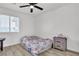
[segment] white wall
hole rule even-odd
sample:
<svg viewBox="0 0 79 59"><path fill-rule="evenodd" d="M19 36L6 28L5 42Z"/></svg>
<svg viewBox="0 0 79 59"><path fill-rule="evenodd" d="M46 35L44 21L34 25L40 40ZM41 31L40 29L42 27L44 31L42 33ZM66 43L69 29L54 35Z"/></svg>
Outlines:
<svg viewBox="0 0 79 59"><path fill-rule="evenodd" d="M34 24L33 19L33 17L31 15L27 14L24 15L24 14L16 12L16 11L5 9L0 9L0 14L4 14L8 15L19 16L20 18L20 32L16 33L0 33L0 39L1 37L4 38L5 36L6 40L4 42L4 48L6 46L15 45L13 44L18 44L20 42L20 38L23 36L28 35L33 35L34 33L34 27L33 22Z"/></svg>
<svg viewBox="0 0 79 59"><path fill-rule="evenodd" d="M66 37L67 35L68 40L68 44L67 45L68 49L72 50L77 51L79 52L79 5L67 5L55 11L52 11L44 13L38 16L36 16L35 25L35 29L36 27L35 32L36 30L35 34L39 36L53 38L53 36L57 35L58 34L63 33Z"/></svg>

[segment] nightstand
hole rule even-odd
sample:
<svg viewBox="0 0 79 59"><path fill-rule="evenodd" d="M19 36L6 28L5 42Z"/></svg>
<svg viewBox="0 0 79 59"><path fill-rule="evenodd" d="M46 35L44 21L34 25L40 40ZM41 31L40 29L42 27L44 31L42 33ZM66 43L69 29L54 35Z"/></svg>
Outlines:
<svg viewBox="0 0 79 59"><path fill-rule="evenodd" d="M54 40L53 48L59 49L65 51L67 50L67 38L65 37L55 37L53 38Z"/></svg>

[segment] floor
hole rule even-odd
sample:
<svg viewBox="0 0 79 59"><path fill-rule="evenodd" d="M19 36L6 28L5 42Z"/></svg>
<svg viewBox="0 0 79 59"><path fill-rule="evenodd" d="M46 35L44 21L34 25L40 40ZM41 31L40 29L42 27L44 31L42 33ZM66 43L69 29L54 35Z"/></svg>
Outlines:
<svg viewBox="0 0 79 59"><path fill-rule="evenodd" d="M3 51L0 51L0 56L32 56L29 52L22 48L20 44L17 44L17 45L6 47L5 47ZM71 52L67 51L65 52L55 49L52 48L38 55L41 56L79 56L79 54L78 54Z"/></svg>

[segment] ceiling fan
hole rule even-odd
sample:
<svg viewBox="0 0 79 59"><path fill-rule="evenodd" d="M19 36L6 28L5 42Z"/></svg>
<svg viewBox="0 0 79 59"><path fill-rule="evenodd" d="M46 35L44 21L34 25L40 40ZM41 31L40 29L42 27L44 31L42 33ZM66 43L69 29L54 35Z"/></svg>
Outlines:
<svg viewBox="0 0 79 59"><path fill-rule="evenodd" d="M37 4L39 3L29 3L29 5L18 6L21 8L28 7L30 7L30 12L32 13L33 12L33 8L36 8L40 10L43 10L43 8L36 5Z"/></svg>

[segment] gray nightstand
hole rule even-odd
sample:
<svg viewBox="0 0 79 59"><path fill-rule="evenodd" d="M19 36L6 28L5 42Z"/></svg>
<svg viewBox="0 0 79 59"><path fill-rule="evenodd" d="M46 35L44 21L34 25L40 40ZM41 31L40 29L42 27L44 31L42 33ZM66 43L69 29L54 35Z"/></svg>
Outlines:
<svg viewBox="0 0 79 59"><path fill-rule="evenodd" d="M53 48L59 49L65 51L67 50L67 38L65 37L55 37L53 38L54 40Z"/></svg>

